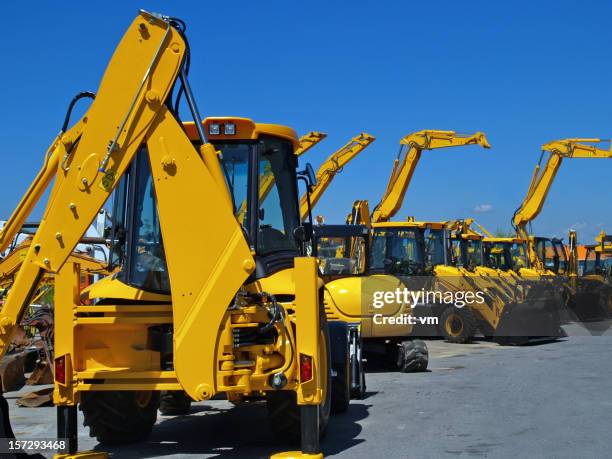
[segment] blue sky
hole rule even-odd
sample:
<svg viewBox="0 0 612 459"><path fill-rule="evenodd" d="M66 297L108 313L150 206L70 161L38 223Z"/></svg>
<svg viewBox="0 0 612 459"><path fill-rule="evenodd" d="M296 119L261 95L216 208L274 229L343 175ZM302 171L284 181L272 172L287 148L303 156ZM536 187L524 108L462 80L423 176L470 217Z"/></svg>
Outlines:
<svg viewBox="0 0 612 459"><path fill-rule="evenodd" d="M321 130L330 136L306 157L315 167L334 150L363 130L376 136L378 140L338 176L316 209L329 223L343 221L354 199L366 198L375 203L384 190L401 136L422 129L446 129L464 132L485 131L494 148L487 151L474 147L425 152L398 218L411 214L421 219L443 219L473 216L489 229L509 229L509 218L524 196L543 142L568 137L612 137L612 62L607 54L612 42L612 3L599 1L477 2L279 2L118 2L41 2L25 10L21 2L3 5L5 38L0 44L4 62L0 76L3 106L0 115L3 198L0 202L0 218L7 218L37 171L44 152L61 125L68 101L80 90L95 90L116 44L140 7L186 19L192 51L191 81L203 115L237 115L290 125L298 131ZM610 211L612 160L566 160L534 229L537 233L561 236L572 226L586 243L603 227L612 231ZM489 212L475 213L475 207L489 205Z"/></svg>

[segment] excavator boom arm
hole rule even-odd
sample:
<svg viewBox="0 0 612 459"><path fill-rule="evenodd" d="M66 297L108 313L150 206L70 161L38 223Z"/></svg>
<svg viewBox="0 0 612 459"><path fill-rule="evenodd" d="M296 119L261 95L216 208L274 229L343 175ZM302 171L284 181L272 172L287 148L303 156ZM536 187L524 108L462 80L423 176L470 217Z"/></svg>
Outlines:
<svg viewBox="0 0 612 459"><path fill-rule="evenodd" d="M513 224L520 238L528 238L526 228L527 224L535 219L541 211L552 184L564 158L612 158L612 150L605 150L592 145L585 144L580 142L601 143L602 139L592 138L571 138L547 143L542 146L542 155L536 167L525 199L515 213L513 219ZM546 164L542 167L543 156L546 152L550 153Z"/></svg>
<svg viewBox="0 0 612 459"><path fill-rule="evenodd" d="M372 222L382 222L389 221L400 210L406 193L415 171L423 150L431 150L441 148L470 145L479 145L485 148L491 148L484 133L478 132L472 135L459 134L453 131L424 130L407 135L400 140L401 148L396 160L385 192L380 202L375 208L372 215ZM404 156L400 163L400 156L405 152Z"/></svg>
<svg viewBox="0 0 612 459"><path fill-rule="evenodd" d="M321 132L315 131L311 131L299 138L299 145L294 154L297 156L301 156L316 145L327 137L327 134Z"/></svg>
<svg viewBox="0 0 612 459"><path fill-rule="evenodd" d="M326 160L319 168L316 175L317 179L317 184L311 189L310 202L311 208L316 205L337 174L342 171L343 167L347 164L359 154L373 142L376 138L364 132L353 138L346 144L326 159ZM302 220L305 219L308 213L308 206L307 195L301 197L300 210Z"/></svg>

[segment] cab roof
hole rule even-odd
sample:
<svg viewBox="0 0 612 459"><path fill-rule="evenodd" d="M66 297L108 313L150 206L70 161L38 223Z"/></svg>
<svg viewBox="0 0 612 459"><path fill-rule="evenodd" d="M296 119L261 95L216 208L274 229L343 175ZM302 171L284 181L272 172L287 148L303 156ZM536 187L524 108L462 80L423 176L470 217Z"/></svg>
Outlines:
<svg viewBox="0 0 612 459"><path fill-rule="evenodd" d="M514 237L484 237L483 241L485 242L498 243L523 243L526 242L522 239Z"/></svg>
<svg viewBox="0 0 612 459"><path fill-rule="evenodd" d="M257 123L248 118L240 117L208 117L201 121L209 141L222 140L257 140L261 135L265 135L277 137L290 141L295 151L299 145L299 139L294 129L283 125L263 123ZM185 131L191 140L197 140L198 136L194 121L183 122ZM235 128L235 134L225 134L225 124L234 124ZM220 127L219 134L210 134L210 125L217 123Z"/></svg>
<svg viewBox="0 0 612 459"><path fill-rule="evenodd" d="M409 220L407 221L400 221L384 222L372 223L372 228L402 228L437 229L441 229L445 228L445 224L442 222L428 222Z"/></svg>

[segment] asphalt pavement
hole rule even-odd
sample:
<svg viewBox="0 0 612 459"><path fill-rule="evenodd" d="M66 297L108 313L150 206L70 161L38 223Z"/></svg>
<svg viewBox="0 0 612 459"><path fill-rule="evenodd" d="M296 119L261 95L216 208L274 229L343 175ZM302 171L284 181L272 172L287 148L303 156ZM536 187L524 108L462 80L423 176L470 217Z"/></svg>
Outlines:
<svg viewBox="0 0 612 459"><path fill-rule="evenodd" d="M470 458L474 457L505 458L527 457L544 458L609 457L612 419L612 336L594 336L579 326L570 326L567 331L571 336L557 341L518 347L505 347L484 341L466 345L455 345L439 341L428 341L431 355L429 372L414 374L403 374L370 364L367 379L368 392L365 400L353 401L347 413L333 417L322 445L326 457L345 458ZM189 458L265 458L272 453L296 448L276 443L269 431L265 407L260 402L237 407L221 400L195 403L189 416L160 416L148 440L128 447L100 448L82 426L80 433L80 449L99 449L111 452L115 458L153 458L166 457ZM19 394L32 389L27 387L19 393L8 393L13 427L18 438L46 438L55 436L55 408L20 408L13 405ZM601 335L610 334L605 327Z"/></svg>

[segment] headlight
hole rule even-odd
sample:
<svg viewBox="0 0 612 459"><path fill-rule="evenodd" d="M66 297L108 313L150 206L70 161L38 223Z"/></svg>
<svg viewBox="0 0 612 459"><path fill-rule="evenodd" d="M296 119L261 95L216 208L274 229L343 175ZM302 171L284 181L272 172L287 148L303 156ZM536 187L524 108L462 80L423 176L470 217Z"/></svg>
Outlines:
<svg viewBox="0 0 612 459"><path fill-rule="evenodd" d="M224 134L227 135L235 135L236 133L236 128L234 123L228 123L224 124Z"/></svg>
<svg viewBox="0 0 612 459"><path fill-rule="evenodd" d="M219 135L220 133L220 124L218 123L212 123L210 124L209 125L209 135Z"/></svg>

